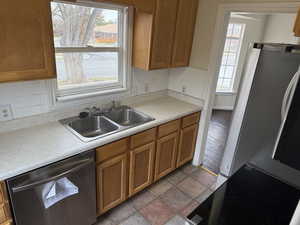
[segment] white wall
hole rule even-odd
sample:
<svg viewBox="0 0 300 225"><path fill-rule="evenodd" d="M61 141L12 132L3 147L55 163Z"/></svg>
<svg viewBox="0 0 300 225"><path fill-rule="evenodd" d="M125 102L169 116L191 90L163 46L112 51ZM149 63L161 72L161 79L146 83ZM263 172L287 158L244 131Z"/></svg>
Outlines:
<svg viewBox="0 0 300 225"><path fill-rule="evenodd" d="M227 4L228 3L241 3L239 4L248 3L263 3L278 2L282 3L289 2L300 2L300 0L199 0L199 8L196 27L194 39L194 44L193 49L190 66L194 68L198 68L200 69L207 70L209 65L209 61L211 52L213 37L215 29L218 6L223 3Z"/></svg>
<svg viewBox="0 0 300 225"><path fill-rule="evenodd" d="M48 112L52 110L69 107L76 105L90 104L96 102L102 102L104 103L113 99L120 99L135 95L140 95L146 93L147 88L149 93L167 89L168 87L168 70L159 70L148 72L135 69L132 76L132 90L125 93L90 98L58 103L54 107L53 102L53 94L50 80L45 80L22 82L6 83L0 84L0 105L11 105L14 120L15 119L35 115Z"/></svg>
<svg viewBox="0 0 300 225"><path fill-rule="evenodd" d="M266 27L263 40L264 42L279 43L297 44L299 43L298 38L294 37L293 29L295 18L296 20L296 14L275 14L273 15L268 15L266 23Z"/></svg>
<svg viewBox="0 0 300 225"><path fill-rule="evenodd" d="M219 109L232 110L234 107L241 78L242 78L243 70L247 56L248 50L251 43L258 42L262 41L265 27L266 17L265 15L247 14L235 14L231 16L230 23L241 23L246 24L243 41L241 48L238 65L236 73L235 81L234 82L233 93L229 94L225 93L226 94L218 93L215 98L214 108Z"/></svg>
<svg viewBox="0 0 300 225"><path fill-rule="evenodd" d="M205 99L207 98L208 88L209 88L208 83L209 82L208 78L208 72L204 70L192 68L191 67L187 67L185 68L181 68L171 69L169 73L169 78L168 89L179 92L183 93L183 88L185 88L185 90L184 94L200 99Z"/></svg>

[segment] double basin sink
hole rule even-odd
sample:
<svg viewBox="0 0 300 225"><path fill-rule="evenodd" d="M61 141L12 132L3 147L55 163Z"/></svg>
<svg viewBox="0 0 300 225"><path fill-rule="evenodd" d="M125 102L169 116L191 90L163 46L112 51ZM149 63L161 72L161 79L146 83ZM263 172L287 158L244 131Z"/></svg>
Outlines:
<svg viewBox="0 0 300 225"><path fill-rule="evenodd" d="M121 107L113 108L106 112L97 113L82 119L78 117L74 117L66 119L60 121L64 126L83 141L86 142L90 141L112 134L149 122L155 119L143 113L137 111L127 106L119 106Z"/></svg>

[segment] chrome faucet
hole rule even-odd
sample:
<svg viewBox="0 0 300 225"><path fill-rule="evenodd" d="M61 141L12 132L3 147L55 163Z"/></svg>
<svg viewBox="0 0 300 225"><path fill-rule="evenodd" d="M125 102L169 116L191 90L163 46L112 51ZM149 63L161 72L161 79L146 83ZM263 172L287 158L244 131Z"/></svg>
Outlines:
<svg viewBox="0 0 300 225"><path fill-rule="evenodd" d="M117 108L121 105L120 101L116 101L114 100L112 101L112 105L111 109L113 109Z"/></svg>
<svg viewBox="0 0 300 225"><path fill-rule="evenodd" d="M91 107L91 108L89 107L85 108L84 111L79 114L80 119L81 118L90 117L96 114L101 113L101 109L95 106Z"/></svg>

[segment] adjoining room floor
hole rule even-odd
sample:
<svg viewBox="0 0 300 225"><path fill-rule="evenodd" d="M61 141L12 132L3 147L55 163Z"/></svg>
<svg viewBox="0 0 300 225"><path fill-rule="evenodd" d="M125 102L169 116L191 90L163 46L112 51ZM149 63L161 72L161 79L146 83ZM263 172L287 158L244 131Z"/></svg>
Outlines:
<svg viewBox="0 0 300 225"><path fill-rule="evenodd" d="M217 174L221 172L219 171L224 152L224 150L229 129L231 120L232 112L233 111L221 110L213 110L211 121L209 127L208 136L205 154L203 164L204 167L208 169Z"/></svg>
<svg viewBox="0 0 300 225"><path fill-rule="evenodd" d="M116 208L101 216L95 225L178 225L183 225L187 224L184 218L188 215L202 202L212 193L216 185L217 177L200 168L187 164L172 173L122 204Z"/></svg>

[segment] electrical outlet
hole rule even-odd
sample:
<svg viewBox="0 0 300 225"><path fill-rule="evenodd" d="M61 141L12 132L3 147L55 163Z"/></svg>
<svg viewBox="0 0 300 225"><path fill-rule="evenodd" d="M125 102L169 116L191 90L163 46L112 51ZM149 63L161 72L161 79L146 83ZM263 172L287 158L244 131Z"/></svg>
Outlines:
<svg viewBox="0 0 300 225"><path fill-rule="evenodd" d="M13 118L11 107L11 105L0 105L0 121L5 121L12 120Z"/></svg>
<svg viewBox="0 0 300 225"><path fill-rule="evenodd" d="M182 86L182 93L186 93L186 88L187 90L186 86Z"/></svg>

